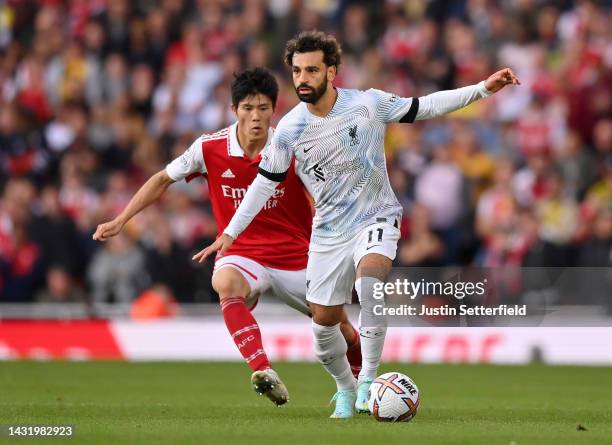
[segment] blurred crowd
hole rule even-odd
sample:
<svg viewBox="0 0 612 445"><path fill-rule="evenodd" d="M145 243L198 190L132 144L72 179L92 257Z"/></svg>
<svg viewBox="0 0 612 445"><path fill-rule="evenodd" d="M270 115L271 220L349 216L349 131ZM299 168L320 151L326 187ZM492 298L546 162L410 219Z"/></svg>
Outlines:
<svg viewBox="0 0 612 445"><path fill-rule="evenodd" d="M57 301L131 302L149 288L184 302L213 300L210 263L197 268L189 258L217 235L204 180L172 185L163 199L133 220L122 234L103 244L91 240L96 225L114 217L146 179L184 151L201 132L213 132L233 122L229 91L232 74L246 67L265 66L273 70L282 86L275 121L297 103L288 71L281 63L285 41L298 31L317 28L336 34L345 52L336 85L362 89L379 88L405 96L418 96L475 83L502 67L511 67L523 83L442 119L388 127L386 151L391 183L405 210L397 264L407 266L480 265L489 267L528 266L612 266L612 32L610 1L478 0L450 1L385 0L375 1L307 0L0 0L0 302Z"/></svg>

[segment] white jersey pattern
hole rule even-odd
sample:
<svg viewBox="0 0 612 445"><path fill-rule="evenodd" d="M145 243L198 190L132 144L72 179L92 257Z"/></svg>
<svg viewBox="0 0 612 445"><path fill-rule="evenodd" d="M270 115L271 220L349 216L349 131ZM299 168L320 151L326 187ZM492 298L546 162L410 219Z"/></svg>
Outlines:
<svg viewBox="0 0 612 445"><path fill-rule="evenodd" d="M273 194L276 186L284 179L292 159L296 158L296 170L315 200L316 214L313 223L311 250L318 245L334 245L354 238L367 225L384 222L391 223L390 219L401 217L401 208L390 186L385 165L384 146L385 124L392 122L410 122L437 117L466 106L474 101L492 95L482 82L453 90L436 92L419 98L404 98L378 90L361 91L339 88L336 102L328 115L322 119L309 112L306 104L300 103L280 121L271 143L262 153L259 173L224 232L235 239L249 224Z"/></svg>
<svg viewBox="0 0 612 445"><path fill-rule="evenodd" d="M278 125L272 143L264 153L259 169L274 175L286 172L294 156L298 174L314 198L316 212L314 217L311 245L327 245L342 242L353 237L365 226L377 222L376 218L388 218L392 220L401 217L402 209L389 183L384 152L384 137L386 124L398 121L408 114L413 121L418 108L418 99L404 98L378 90L371 89L366 91L338 88L337 100L329 114L322 119L309 112L305 103L300 103L283 118Z"/></svg>

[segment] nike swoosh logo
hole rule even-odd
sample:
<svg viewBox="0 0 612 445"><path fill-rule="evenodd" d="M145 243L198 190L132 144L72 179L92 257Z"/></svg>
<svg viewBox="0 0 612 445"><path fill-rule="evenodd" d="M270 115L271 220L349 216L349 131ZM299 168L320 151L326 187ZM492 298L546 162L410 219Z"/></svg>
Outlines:
<svg viewBox="0 0 612 445"><path fill-rule="evenodd" d="M370 250L371 248L376 247L383 246L381 245L374 245L367 247L366 250Z"/></svg>
<svg viewBox="0 0 612 445"><path fill-rule="evenodd" d="M312 149L313 148L315 147L313 146L309 147L308 149L304 148L304 153L306 153Z"/></svg>

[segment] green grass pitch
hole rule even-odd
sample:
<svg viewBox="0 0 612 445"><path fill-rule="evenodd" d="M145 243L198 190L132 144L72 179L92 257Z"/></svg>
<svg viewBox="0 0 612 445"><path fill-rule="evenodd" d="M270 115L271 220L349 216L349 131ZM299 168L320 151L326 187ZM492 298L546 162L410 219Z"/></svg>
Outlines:
<svg viewBox="0 0 612 445"><path fill-rule="evenodd" d="M0 362L0 424L72 424L76 432L72 439L47 439L0 438L1 443L164 444L267 444L312 445L345 444L358 445L423 444L612 444L612 368L550 367L541 365L527 366L425 365L385 364L380 372L399 371L410 375L420 387L422 402L418 415L411 423L379 423L369 416L360 415L348 420L327 419L332 407L327 404L334 391L332 380L318 364L279 364L277 368L289 388L292 400L285 407L276 408L267 399L256 395L249 385L250 370L242 363ZM576 429L580 423L587 431Z"/></svg>

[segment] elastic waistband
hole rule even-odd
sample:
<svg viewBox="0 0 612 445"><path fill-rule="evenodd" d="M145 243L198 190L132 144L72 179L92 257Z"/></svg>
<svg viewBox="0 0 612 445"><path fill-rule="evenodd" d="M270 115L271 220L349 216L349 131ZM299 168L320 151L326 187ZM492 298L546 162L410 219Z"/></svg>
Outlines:
<svg viewBox="0 0 612 445"><path fill-rule="evenodd" d="M399 229L399 224L400 226L399 219L397 218L390 218L378 217L375 219L376 223L389 223L393 222L393 225L394 227Z"/></svg>

